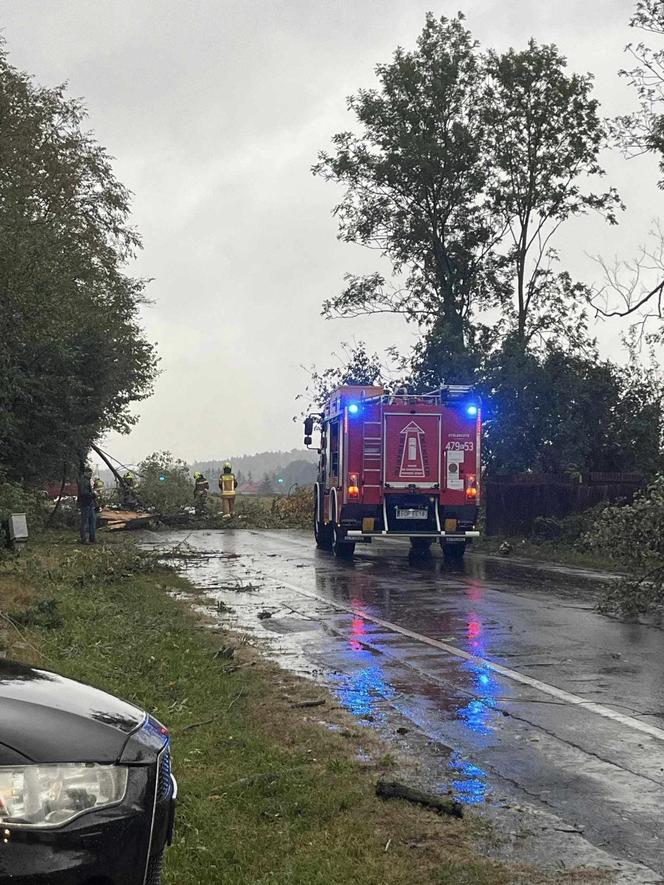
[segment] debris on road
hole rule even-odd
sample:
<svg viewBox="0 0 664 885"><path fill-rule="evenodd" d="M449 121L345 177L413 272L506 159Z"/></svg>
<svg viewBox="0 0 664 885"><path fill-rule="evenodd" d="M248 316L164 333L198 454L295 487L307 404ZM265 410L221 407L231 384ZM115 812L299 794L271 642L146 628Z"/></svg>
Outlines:
<svg viewBox="0 0 664 885"><path fill-rule="evenodd" d="M326 703L326 699L322 698L317 699L307 700L292 704L292 707L302 709L307 708L311 708L321 706Z"/></svg>
<svg viewBox="0 0 664 885"><path fill-rule="evenodd" d="M381 778L376 785L376 795L384 799L400 799L429 808L439 813L458 818L463 818L463 806L457 801L449 797L438 796L407 785L394 780L388 780Z"/></svg>
<svg viewBox="0 0 664 885"><path fill-rule="evenodd" d="M150 524L153 518L152 514L143 512L120 510L103 509L99 515L99 523L111 531L119 531L140 529L147 528Z"/></svg>
<svg viewBox="0 0 664 885"><path fill-rule="evenodd" d="M232 584L220 584L218 589L239 593L246 593L255 592L261 589L258 585L247 583L241 580L240 580Z"/></svg>

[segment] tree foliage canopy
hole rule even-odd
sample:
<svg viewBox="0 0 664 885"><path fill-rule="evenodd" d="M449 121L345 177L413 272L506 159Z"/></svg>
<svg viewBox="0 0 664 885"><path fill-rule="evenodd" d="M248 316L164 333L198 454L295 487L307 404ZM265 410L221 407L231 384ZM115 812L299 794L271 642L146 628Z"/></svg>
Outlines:
<svg viewBox="0 0 664 885"><path fill-rule="evenodd" d="M602 606L605 610L633 615L664 607L664 476L660 475L641 493L636 496L632 504L627 506L610 506L603 511L596 525L585 539L588 544L609 559L629 568L629 577L613 585L605 595Z"/></svg>
<svg viewBox="0 0 664 885"><path fill-rule="evenodd" d="M9 64L4 47L0 47L0 352L0 467L10 478L33 481L62 475L63 465L79 462L92 440L108 429L125 431L135 422L129 406L148 395L157 369L154 348L145 338L137 319L146 281L129 277L123 268L140 247L140 239L129 223L130 193L114 176L109 155L83 127L86 113L79 102L66 97L64 87L44 89Z"/></svg>
<svg viewBox="0 0 664 885"><path fill-rule="evenodd" d="M664 46L653 48L644 40L626 45L626 50L634 62L634 68L620 70L621 74L635 90L640 107L634 113L617 118L618 132L624 148L631 154L653 152L660 157L660 169L664 174ZM630 23L632 27L658 38L664 37L664 8L659 0L637 0L635 11ZM659 185L664 188L664 179Z"/></svg>
<svg viewBox="0 0 664 885"><path fill-rule="evenodd" d="M488 470L495 472L535 472L583 474L590 471L611 472L637 472L650 476L663 467L661 449L662 411L661 378L634 363L626 368L600 359L596 353L569 352L551 345L542 353L525 352L508 346L492 356L483 368L479 388L484 398L485 434L484 459Z"/></svg>
<svg viewBox="0 0 664 885"><path fill-rule="evenodd" d="M497 214L504 220L507 230L503 263L515 296L503 308L511 315L514 338L524 347L535 337L568 336L565 319L587 301L587 293L565 273L556 274L553 266L557 257L550 244L558 228L571 217L592 210L602 213L610 223L617 224L616 211L622 205L614 188L599 194L586 189L588 177L604 175L598 156L606 141L606 129L598 113L598 102L592 98L592 77L566 73L566 61L555 45L539 45L532 39L524 51L509 50L502 55L490 50L486 57L487 83L485 109L488 140L487 150L492 168L489 196Z"/></svg>
<svg viewBox="0 0 664 885"><path fill-rule="evenodd" d="M341 344L342 352L337 357L337 364L324 370L311 369L309 381L304 391L298 398L304 401L304 414L321 409L333 391L338 387L344 385L382 385L386 368L379 354L369 352L364 341Z"/></svg>
<svg viewBox="0 0 664 885"><path fill-rule="evenodd" d="M399 313L422 326L425 344L434 348L440 374L448 381L466 379L477 364L477 356L509 334L523 347L570 332L570 310L579 314L587 293L566 274L555 273L551 240L560 225L572 216L596 209L613 223L621 201L612 189L596 194L581 183L603 173L598 157L607 135L592 93L592 77L567 73L566 61L555 47L530 42L524 51L482 52L464 25L463 17L437 19L429 15L414 52L397 49L391 63L377 66L378 88L360 91L348 101L360 130L335 135L332 153L321 153L313 172L344 186L344 196L335 210L341 239L376 249L391 263L392 279L379 272L362 276L347 275L343 293L324 302L323 315L334 317L383 312ZM491 307L502 316L498 325L486 316Z"/></svg>
<svg viewBox="0 0 664 885"><path fill-rule="evenodd" d="M430 14L414 52L397 49L391 64L377 66L380 89L361 90L348 102L360 125L361 133L343 132L333 137L334 153L321 153L313 172L345 186L345 195L336 209L341 239L375 248L388 258L401 283L395 287L379 273L363 277L347 276L344 292L324 304L324 314L346 316L369 312L397 312L426 326L442 317L440 331L457 360L465 351L464 324L474 304L485 307L496 302L496 288L490 284L491 266L488 257L498 237L495 221L485 198L488 171L485 152L486 122L483 118L483 73L477 48L461 17L437 20Z"/></svg>
<svg viewBox="0 0 664 885"><path fill-rule="evenodd" d="M176 458L169 452L155 452L139 464L138 472L140 477L138 495L141 505L161 515L167 516L179 513L185 508L193 504L194 497L193 490L194 484L188 465L180 459Z"/></svg>
<svg viewBox="0 0 664 885"><path fill-rule="evenodd" d="M482 51L465 26L463 17L437 19L429 15L414 52L397 49L390 64L377 66L378 88L360 91L348 101L359 130L335 135L332 152L321 154L313 172L344 186L343 198L335 210L341 239L376 249L391 264L392 280L381 273L347 277L344 291L324 303L323 314L331 318L383 312L397 312L419 325L421 336L409 357L389 352L402 383L421 390L452 381L474 382L485 398L485 459L490 471L586 472L636 470L650 476L661 468L662 386L658 370L646 372L634 359L626 369L600 359L588 326L589 290L558 266L553 237L567 220L593 210L613 225L622 204L614 188L595 189L595 182L604 175L599 156L607 143L607 127L594 97L592 76L572 73L557 47L530 41L524 50ZM312 373L308 392L320 403L338 383L369 382L387 378L382 360L361 344L348 351L343 365ZM661 4L640 0L637 14L661 14Z"/></svg>

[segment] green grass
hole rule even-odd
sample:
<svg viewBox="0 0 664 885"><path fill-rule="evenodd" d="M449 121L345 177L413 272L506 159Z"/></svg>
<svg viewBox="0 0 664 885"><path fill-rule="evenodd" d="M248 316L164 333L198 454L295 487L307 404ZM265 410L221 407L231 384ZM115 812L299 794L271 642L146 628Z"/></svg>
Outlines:
<svg viewBox="0 0 664 885"><path fill-rule="evenodd" d="M137 553L124 538L93 548L81 548L61 534L35 544L21 558L0 558L0 594L4 611L20 615L21 625L11 626L7 620L0 638L11 655L107 690L147 709L171 728L175 770L180 788L175 843L168 853L164 880L171 885L318 885L422 882L443 885L502 885L546 881L529 871L521 873L479 856L472 843L473 822L448 819L403 803L378 800L373 791L382 763L359 761L367 755L379 761L384 752L371 736L340 716L346 726L336 734L316 721L326 714L293 708L293 700L321 692L263 662L252 651L217 629L205 629L187 601L177 601L168 591L192 592L190 585Z"/></svg>

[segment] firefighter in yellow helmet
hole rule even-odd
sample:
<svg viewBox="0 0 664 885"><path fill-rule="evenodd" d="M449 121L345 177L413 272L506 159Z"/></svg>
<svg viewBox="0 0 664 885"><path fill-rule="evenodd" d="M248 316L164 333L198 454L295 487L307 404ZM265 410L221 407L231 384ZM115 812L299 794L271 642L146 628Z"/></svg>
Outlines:
<svg viewBox="0 0 664 885"><path fill-rule="evenodd" d="M219 488L221 493L223 508L223 518L229 518L234 514L236 490L238 485L237 479L233 473L231 464L227 461L224 465L223 470L219 478Z"/></svg>
<svg viewBox="0 0 664 885"><path fill-rule="evenodd" d="M137 486L136 478L132 471L128 471L121 477L121 498L123 507L129 510L133 510L138 507L137 494L136 496Z"/></svg>

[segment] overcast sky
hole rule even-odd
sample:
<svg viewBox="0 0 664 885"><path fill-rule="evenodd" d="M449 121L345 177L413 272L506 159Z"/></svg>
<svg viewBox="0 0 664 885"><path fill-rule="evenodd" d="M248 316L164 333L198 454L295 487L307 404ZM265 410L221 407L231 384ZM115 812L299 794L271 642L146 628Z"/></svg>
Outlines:
<svg viewBox="0 0 664 885"><path fill-rule="evenodd" d="M153 450L167 449L188 460L299 446L302 432L290 421L297 408L294 398L307 381L302 365L326 366L341 341L364 337L375 350L392 343L407 351L413 333L396 317L327 322L320 318L320 302L339 291L344 272L375 270L375 254L337 241L331 212L336 188L310 176L310 165L335 132L352 126L345 96L374 83L374 65L388 60L397 45L412 47L428 11L451 16L461 7L473 32L486 47L522 47L529 37L556 43L568 57L571 70L596 74L596 91L607 115L632 109L634 98L615 72L626 63L622 47L635 36L628 27L630 0L471 0L435 3L416 0L176 0L0 0L0 20L13 64L34 74L45 86L68 80L71 94L85 99L93 131L114 156L117 175L134 193L134 221L143 235L145 249L134 273L154 278L144 319L148 335L158 342L162 371L153 398L140 405L140 422L129 437L110 436L105 444L120 460L135 461ZM583 279L597 273L585 253L630 254L662 210L655 161L607 157L608 182L617 186L629 208L619 229L610 230L596 217L570 223L557 242L566 268ZM616 329L599 330L605 353L617 354Z"/></svg>

